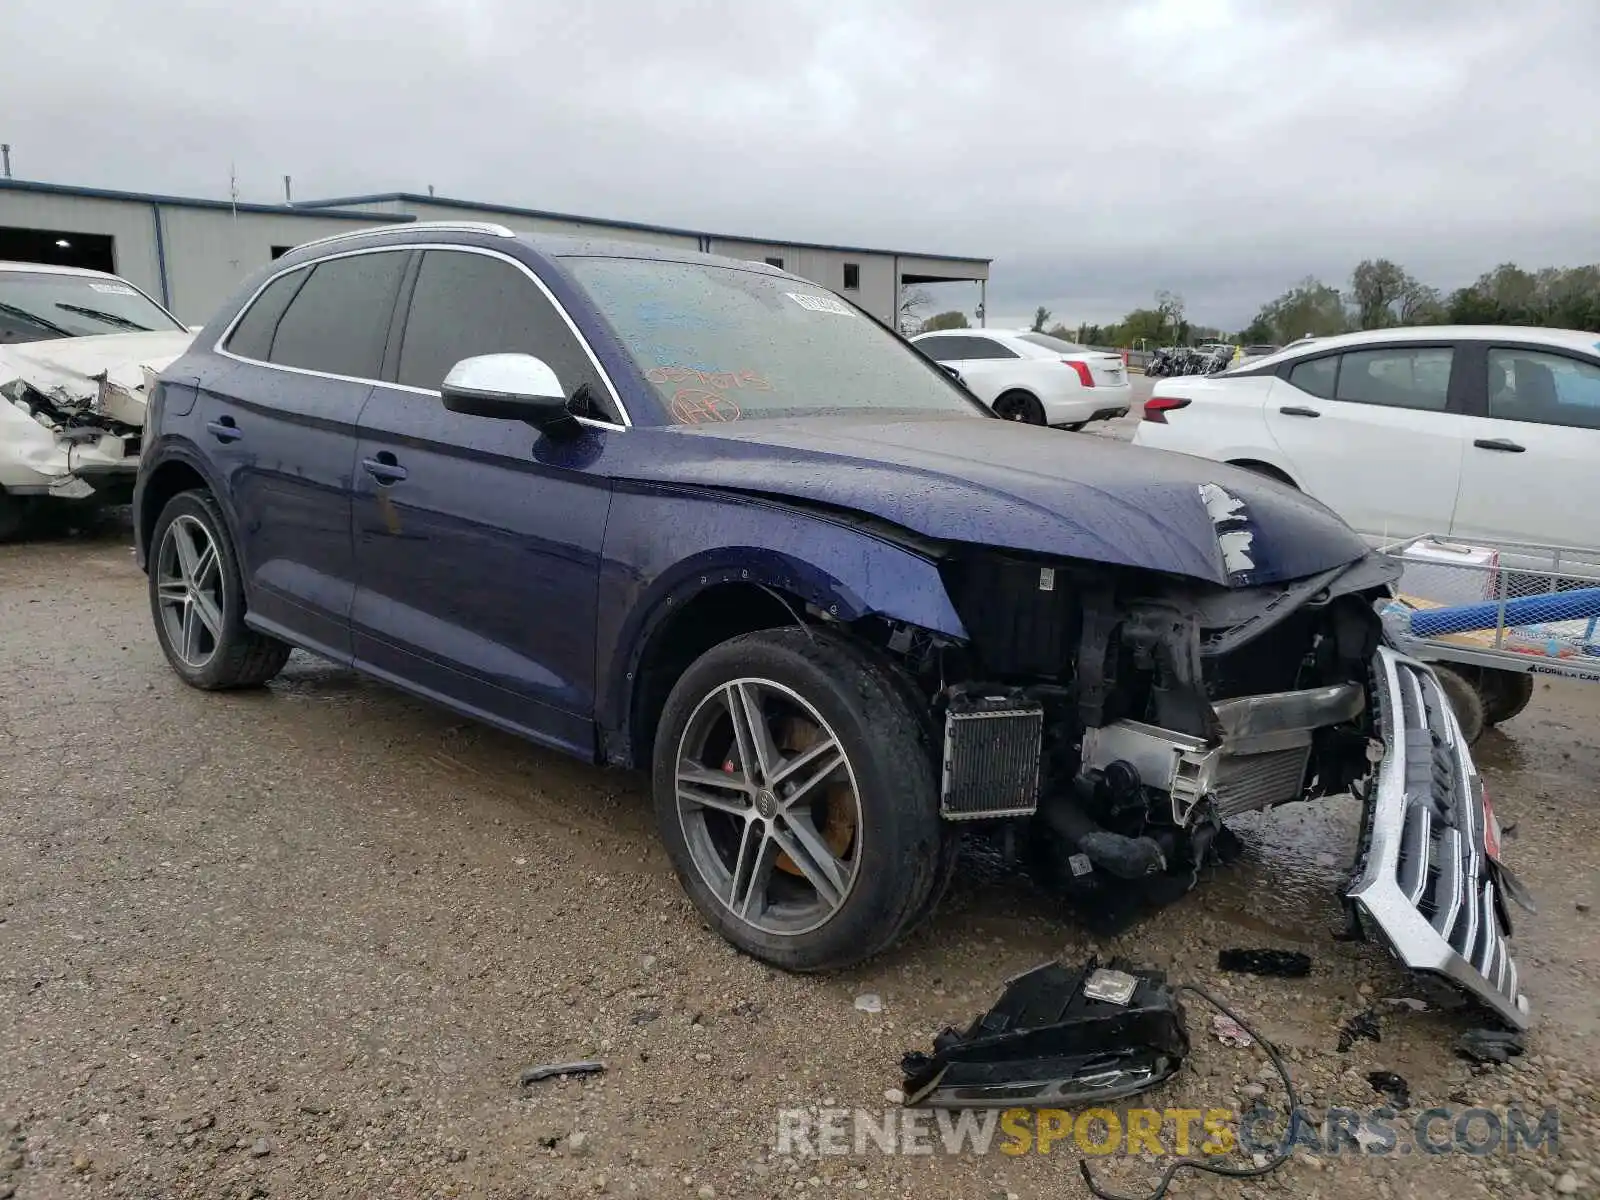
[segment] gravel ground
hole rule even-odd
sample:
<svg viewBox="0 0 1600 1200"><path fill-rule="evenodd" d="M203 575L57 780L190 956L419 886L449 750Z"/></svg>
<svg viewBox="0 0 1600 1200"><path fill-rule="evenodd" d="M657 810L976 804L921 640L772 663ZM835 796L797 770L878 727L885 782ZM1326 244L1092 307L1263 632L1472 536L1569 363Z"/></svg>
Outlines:
<svg viewBox="0 0 1600 1200"><path fill-rule="evenodd" d="M1309 1109L1382 1103L1364 1076L1379 1068L1405 1076L1414 1113L1432 1106L1560 1108L1559 1153L1365 1157L1309 1155L1261 1181L1180 1176L1177 1195L1362 1197L1596 1195L1600 1188L1600 1098L1591 1050L1600 1034L1600 945L1592 912L1600 869L1593 822L1600 690L1543 683L1530 711L1480 745L1499 817L1517 831L1506 852L1544 904L1522 923L1519 952L1539 1022L1524 1059L1478 1074L1450 1051L1465 1017L1382 1003L1417 991L1374 947L1335 941L1334 889L1354 843L1355 802L1325 801L1239 822L1247 853L1163 914L1115 940L1089 940L1020 875L976 858L933 923L890 956L838 977L789 977L738 956L703 927L670 874L639 778L575 764L297 654L275 684L255 694L205 695L181 686L158 652L125 529L0 550L0 1197L571 1197L933 1196L984 1200L1084 1195L1069 1140L1047 1155L855 1155L805 1159L773 1153L778 1109L818 1105L883 1109L901 1053L989 1006L1004 978L1051 957L1120 953L1216 990L1283 1050ZM1278 1096L1256 1052L1217 1045L1206 1012L1189 1005L1195 1054L1152 1104L1205 1109ZM1257 980L1216 971L1216 950L1239 945L1304 949L1316 962L1309 980ZM590 1058L605 1061L604 1075L518 1086L527 1065ZM1142 1195L1156 1176L1152 1162L1098 1160L1116 1190ZM1376 1004L1383 1038L1336 1050L1341 1024ZM881 996L881 1013L857 1011L855 997Z"/></svg>

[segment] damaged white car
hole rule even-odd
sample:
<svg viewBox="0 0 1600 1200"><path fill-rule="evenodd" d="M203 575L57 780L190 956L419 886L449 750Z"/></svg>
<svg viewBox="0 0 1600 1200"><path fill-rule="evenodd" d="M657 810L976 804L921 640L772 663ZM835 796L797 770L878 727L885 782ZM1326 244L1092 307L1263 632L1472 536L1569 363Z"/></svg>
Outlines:
<svg viewBox="0 0 1600 1200"><path fill-rule="evenodd" d="M0 263L0 540L16 535L35 515L58 503L97 506L129 502L140 456L147 390L157 373L186 350L193 335L175 316L129 282L114 275L85 269L20 263Z"/></svg>

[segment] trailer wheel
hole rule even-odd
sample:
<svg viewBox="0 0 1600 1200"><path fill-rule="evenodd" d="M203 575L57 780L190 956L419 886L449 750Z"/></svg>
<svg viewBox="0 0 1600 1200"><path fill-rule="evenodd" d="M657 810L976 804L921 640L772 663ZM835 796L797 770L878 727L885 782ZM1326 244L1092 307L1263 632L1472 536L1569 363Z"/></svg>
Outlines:
<svg viewBox="0 0 1600 1200"><path fill-rule="evenodd" d="M1530 703L1534 692L1535 680L1532 673L1508 671L1486 668L1481 671L1480 689L1483 695L1486 725L1495 726L1520 714Z"/></svg>
<svg viewBox="0 0 1600 1200"><path fill-rule="evenodd" d="M1460 672L1450 667L1435 663L1431 665L1454 712L1462 733L1469 745L1476 742L1485 728L1485 700L1477 685Z"/></svg>

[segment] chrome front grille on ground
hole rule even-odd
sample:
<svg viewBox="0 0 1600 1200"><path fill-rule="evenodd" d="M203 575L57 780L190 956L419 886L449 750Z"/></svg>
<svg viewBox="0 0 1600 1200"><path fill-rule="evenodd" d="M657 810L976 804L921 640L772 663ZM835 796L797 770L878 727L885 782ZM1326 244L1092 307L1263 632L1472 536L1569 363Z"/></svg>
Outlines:
<svg viewBox="0 0 1600 1200"><path fill-rule="evenodd" d="M946 716L940 813L948 820L967 820L1027 815L1036 812L1044 710L1039 706L1017 706L1011 699L998 702L962 697L952 700Z"/></svg>
<svg viewBox="0 0 1600 1200"><path fill-rule="evenodd" d="M1529 1024L1529 1004L1519 989L1518 971L1510 949L1504 897L1496 894L1496 866L1485 851L1487 813L1482 786L1453 714L1431 670L1387 647L1379 649L1375 670L1382 733L1387 747L1369 789L1367 819L1370 839L1361 868L1348 893L1407 967L1441 976L1462 988L1519 1030Z"/></svg>

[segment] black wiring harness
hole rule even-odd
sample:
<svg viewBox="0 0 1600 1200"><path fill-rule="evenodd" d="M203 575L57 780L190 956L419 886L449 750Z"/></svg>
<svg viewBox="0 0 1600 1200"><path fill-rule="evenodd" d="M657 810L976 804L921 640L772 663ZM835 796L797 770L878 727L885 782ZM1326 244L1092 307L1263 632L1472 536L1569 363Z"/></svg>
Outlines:
<svg viewBox="0 0 1600 1200"><path fill-rule="evenodd" d="M1192 993L1238 1024L1266 1053L1284 1085L1288 1101L1288 1122L1283 1142L1272 1159L1261 1166L1227 1167L1202 1158L1186 1157L1168 1164L1151 1192L1141 1197L1126 1196L1104 1190L1095 1182L1086 1159L1079 1159L1079 1171L1089 1191L1100 1200L1162 1200L1176 1175L1185 1168L1225 1177L1238 1178L1258 1177L1274 1172L1288 1161L1293 1149L1294 1125L1299 1104L1290 1075L1277 1050L1228 1007L1205 990L1190 984L1174 985L1173 991Z"/></svg>

